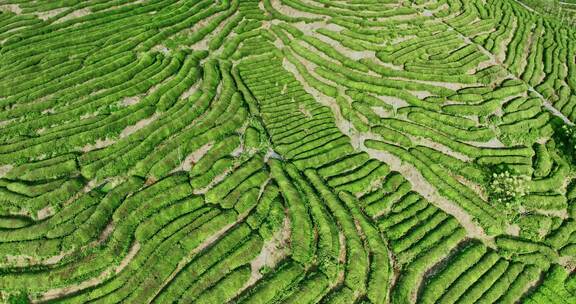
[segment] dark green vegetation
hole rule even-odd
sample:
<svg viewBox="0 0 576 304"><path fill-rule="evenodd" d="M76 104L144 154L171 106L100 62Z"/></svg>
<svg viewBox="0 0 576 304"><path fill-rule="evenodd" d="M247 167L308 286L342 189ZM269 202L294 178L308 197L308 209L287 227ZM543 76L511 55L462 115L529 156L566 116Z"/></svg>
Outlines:
<svg viewBox="0 0 576 304"><path fill-rule="evenodd" d="M576 299L576 181L575 177L576 63L576 30L555 15L539 13L515 0L359 0L339 1L317 0L66 0L0 0L0 300L5 302L104 303L575 303Z"/></svg>

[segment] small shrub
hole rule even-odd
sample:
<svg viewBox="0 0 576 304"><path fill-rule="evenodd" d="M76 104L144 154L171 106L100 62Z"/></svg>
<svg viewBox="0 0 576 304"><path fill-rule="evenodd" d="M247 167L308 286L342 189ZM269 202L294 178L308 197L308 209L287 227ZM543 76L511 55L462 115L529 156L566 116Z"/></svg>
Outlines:
<svg viewBox="0 0 576 304"><path fill-rule="evenodd" d="M270 267L265 265L266 266L264 266L259 270L260 274L265 275L271 272L272 271L272 267L271 269Z"/></svg>
<svg viewBox="0 0 576 304"><path fill-rule="evenodd" d="M491 201L495 202L499 204L504 204L508 209L519 207L520 199L526 195L528 187L527 186L527 182L531 179L525 175L518 175L510 173L510 171L506 170L505 171L493 173L489 187Z"/></svg>
<svg viewBox="0 0 576 304"><path fill-rule="evenodd" d="M576 163L576 126L569 126L565 124L560 127L556 128L555 133L555 139L557 143L557 147L564 152L563 154L567 156L573 156L569 159L572 163Z"/></svg>

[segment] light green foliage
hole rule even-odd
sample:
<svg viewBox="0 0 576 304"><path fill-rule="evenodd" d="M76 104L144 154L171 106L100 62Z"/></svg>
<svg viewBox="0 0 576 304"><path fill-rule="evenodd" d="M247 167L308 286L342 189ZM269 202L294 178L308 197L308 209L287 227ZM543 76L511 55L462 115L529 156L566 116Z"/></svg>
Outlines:
<svg viewBox="0 0 576 304"><path fill-rule="evenodd" d="M576 1L504 0L146 0L87 0L46 1L2 0L0 7L0 303L350 303L367 304L464 303L574 303L576 276L571 272L576 264L576 128L576 31L570 18L576 9Z"/></svg>
<svg viewBox="0 0 576 304"><path fill-rule="evenodd" d="M526 194L528 189L527 184L529 177L522 175L511 174L508 170L500 173L493 173L489 186L489 187L493 202L504 205L508 208L514 208Z"/></svg>

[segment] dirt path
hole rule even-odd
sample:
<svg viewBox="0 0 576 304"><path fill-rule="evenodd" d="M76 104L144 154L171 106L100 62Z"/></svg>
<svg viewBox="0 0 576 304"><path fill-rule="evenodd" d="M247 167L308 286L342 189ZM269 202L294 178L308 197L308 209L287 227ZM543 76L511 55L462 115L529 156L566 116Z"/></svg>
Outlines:
<svg viewBox="0 0 576 304"><path fill-rule="evenodd" d="M110 221L100 234L97 240L91 242L79 248L62 251L56 255L41 259L37 259L36 257L27 255L20 255L14 256L8 255L8 264L4 265L0 265L0 267L7 267L16 266L21 267L44 266L48 266L56 264L66 257L78 252L84 251L86 249L95 247L103 243L110 235L114 231L115 225L114 221ZM44 219L53 215L55 210L49 205L48 207L44 208L38 212L38 219Z"/></svg>
<svg viewBox="0 0 576 304"><path fill-rule="evenodd" d="M395 156L389 153L382 151L370 149L362 145L361 150L367 152L371 157L384 162L390 166L391 170L398 172L412 184L412 190L417 192L433 204L447 213L455 217L467 232L468 236L482 240L487 245L494 247L494 241L493 237L487 235L483 229L474 222L472 217L459 206L453 202L440 195L435 187L429 183L413 165L403 162Z"/></svg>
<svg viewBox="0 0 576 304"><path fill-rule="evenodd" d="M410 135L408 135L412 142L418 145L427 147L443 153L444 154L452 157L464 162L468 162L468 163L474 160L467 155L460 152L455 151L448 147L442 144L436 142L425 137L417 137Z"/></svg>
<svg viewBox="0 0 576 304"><path fill-rule="evenodd" d="M395 70L403 70L403 67L390 64L391 65L385 65L375 60L376 56L374 51L356 51L343 46L341 43L317 32L318 29L327 29L332 31L339 32L345 28L333 23L328 24L321 22L313 22L308 24L300 23L294 24L292 25L302 31L305 35L313 37L331 46L332 48L346 57L357 61L362 59L367 60L372 64L384 65ZM465 84L434 81L417 80L398 77L386 77L384 78L416 82L456 90L470 86ZM431 95L429 92L411 92L421 99ZM302 41L303 46L312 51L316 49L313 47ZM368 74L374 76L383 77L370 70ZM319 55L325 59L332 60L322 53Z"/></svg>
<svg viewBox="0 0 576 304"><path fill-rule="evenodd" d="M248 215L252 209L252 208L237 217L236 221L229 224L223 227L218 231L206 239L199 245L191 251L183 258L179 262L176 267L169 276L165 279L161 285L156 287L156 291L154 293L145 303L152 303L163 288L169 284L184 268L187 265L195 258L197 254L202 252L211 246L218 241L225 235L234 227L238 225L245 220Z"/></svg>
<svg viewBox="0 0 576 304"><path fill-rule="evenodd" d="M104 148L114 144L119 140L129 136L130 135L147 126L154 121L159 118L160 115L157 113L155 113L151 116L146 118L139 121L133 125L126 126L120 134L118 138L116 139L111 138L97 139L95 143L86 145L81 148L81 151L85 153L88 152Z"/></svg>
<svg viewBox="0 0 576 304"><path fill-rule="evenodd" d="M335 122L340 131L350 138L352 146L358 150L367 152L371 158L377 159L389 165L391 169L400 173L412 184L413 190L417 192L436 206L455 217L467 232L469 236L479 239L489 246L495 247L493 237L487 235L484 230L473 221L473 218L454 202L450 201L439 194L435 187L430 184L421 174L416 168L409 164L402 163L400 159L386 152L366 148L363 142L367 139L378 139L378 136L368 133L361 134L354 129L350 122L344 119L337 104L333 99L322 94L306 82L298 72L295 66L286 60L283 60L283 67L293 74L297 80L301 83L305 91L312 95L318 102L329 107L332 111L335 118Z"/></svg>
<svg viewBox="0 0 576 304"><path fill-rule="evenodd" d="M496 136L488 141L484 142L472 141L463 141L463 143L479 148L504 148L506 147Z"/></svg>
<svg viewBox="0 0 576 304"><path fill-rule="evenodd" d="M154 121L159 118L160 115L158 113L154 113L151 117L146 118L139 121L136 124L128 126L120 133L119 138L121 139L127 137L132 134L143 128L147 126Z"/></svg>
<svg viewBox="0 0 576 304"><path fill-rule="evenodd" d="M210 183L204 187L199 189L194 189L193 193L196 195L203 195L205 194L217 184L224 180L230 173L234 171L236 167L232 168L228 168L226 169L221 173L212 179Z"/></svg>
<svg viewBox="0 0 576 304"><path fill-rule="evenodd" d="M88 8L81 8L83 9L78 9L59 19L53 22L56 23L54 24L60 23L73 19L82 17L88 15L92 13L90 9Z"/></svg>
<svg viewBox="0 0 576 304"><path fill-rule="evenodd" d="M213 146L214 145L214 141L205 144L195 151L189 154L182 162L179 166L172 170L172 172L181 171L190 171L194 164L198 162Z"/></svg>
<svg viewBox="0 0 576 304"><path fill-rule="evenodd" d="M121 272L134 258L139 251L141 246L137 241L130 248L128 253L114 270L108 269L103 272L98 276L80 283L71 285L65 287L53 289L48 291L43 294L40 298L32 300L32 303L41 303L60 298L80 291L91 287L96 286L101 283L112 274L117 274Z"/></svg>
<svg viewBox="0 0 576 304"><path fill-rule="evenodd" d="M282 4L281 1L277 0L270 0L271 6L279 12L283 14L284 15L294 17L301 17L314 19L319 18L325 18L327 17L323 15L300 11L293 8L289 6Z"/></svg>
<svg viewBox="0 0 576 304"><path fill-rule="evenodd" d="M130 96L132 97L127 97L123 99L120 103L121 106L126 107L134 105L140 102L141 100L141 96Z"/></svg>
<svg viewBox="0 0 576 304"><path fill-rule="evenodd" d="M574 123L569 120L565 115L558 110L542 95L533 87L515 75L505 66L502 63L497 56L486 49L482 45L475 43L456 29L442 19L443 23L452 30L456 32L465 42L467 44L476 46L480 51L498 65L502 67L508 73L508 77L521 82L527 86L529 91L533 93L540 98L545 108L551 112L554 115L562 119L567 125L574 126Z"/></svg>
<svg viewBox="0 0 576 304"><path fill-rule="evenodd" d="M291 224L288 216L285 216L282 228L275 232L271 239L265 242L259 255L251 261L251 275L249 279L241 289L240 287L239 293L253 285L262 278L261 269L264 267L274 268L277 264L289 255L290 251L289 245L291 232Z"/></svg>
<svg viewBox="0 0 576 304"><path fill-rule="evenodd" d="M7 174L15 167L12 165L3 165L1 166L0 167L0 178L4 177Z"/></svg>
<svg viewBox="0 0 576 304"><path fill-rule="evenodd" d="M67 10L69 8L65 7L61 7L63 8L58 8L53 10L41 12L34 13L40 19L44 21L46 21L50 19Z"/></svg>
<svg viewBox="0 0 576 304"><path fill-rule="evenodd" d="M302 31L305 35L313 37L331 46L335 50L347 57L353 60L358 60L366 58L369 59L375 58L375 51L356 51L343 46L341 43L317 32L318 29L324 29L336 32L339 32L345 28L333 23L327 23L321 22L314 22L312 23L306 23L308 24L300 23L294 24L292 25ZM308 43L303 42L304 45L308 46Z"/></svg>
<svg viewBox="0 0 576 304"><path fill-rule="evenodd" d="M86 145L81 148L81 151L85 153L95 150L101 149L114 144L115 142L116 144L116 140L108 138L104 138L106 139L97 139L95 143Z"/></svg>
<svg viewBox="0 0 576 304"><path fill-rule="evenodd" d="M6 5L0 5L0 11L11 12L15 14L19 15L22 13L22 9L16 4L8 4Z"/></svg>
<svg viewBox="0 0 576 304"><path fill-rule="evenodd" d="M209 50L209 43L211 39L216 33L220 32L223 27L227 22L227 20L231 19L236 13L231 16L225 19L219 23L215 30L203 37L204 38L188 47L199 50ZM185 34L190 35L200 30L208 24L216 19L222 15L228 13L225 11L221 11L206 18L199 21L190 28L180 32Z"/></svg>
<svg viewBox="0 0 576 304"><path fill-rule="evenodd" d="M524 3L518 0L512 0L515 2L525 8L531 12L536 14L540 14L539 12L535 11L535 10Z"/></svg>
<svg viewBox="0 0 576 304"><path fill-rule="evenodd" d="M344 119L338 106L335 101L330 97L324 95L320 92L314 88L309 85L300 74L295 66L285 58L282 63L283 67L293 75L302 85L305 91L309 94L313 96L315 100L331 109L333 114L335 117L335 122L338 128L345 134L350 132L353 128L352 124L348 121ZM342 130L348 130L345 132Z"/></svg>

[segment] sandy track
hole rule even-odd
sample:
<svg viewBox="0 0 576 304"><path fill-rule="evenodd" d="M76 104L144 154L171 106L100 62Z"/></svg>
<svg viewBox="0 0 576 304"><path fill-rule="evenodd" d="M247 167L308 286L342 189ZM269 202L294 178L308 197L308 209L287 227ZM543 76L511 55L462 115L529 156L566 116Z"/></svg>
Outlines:
<svg viewBox="0 0 576 304"><path fill-rule="evenodd" d="M139 251L141 246L138 242L134 242L129 250L127 254L116 268L110 269L103 272L97 277L95 277L77 284L72 285L61 288L52 289L46 292L39 298L32 301L32 303L40 303L45 302L63 297L77 292L88 288L96 286L100 284L107 278L111 275L120 273L134 258Z"/></svg>
<svg viewBox="0 0 576 304"><path fill-rule="evenodd" d="M364 145L364 140L369 139L377 139L378 137L373 134L360 134L353 129L350 122L344 119L335 101L331 98L324 95L308 84L298 72L295 66L286 60L283 60L283 67L293 74L298 81L302 84L306 92L312 95L318 102L329 107L335 116L336 124L340 131L351 139L352 146L361 151L367 152L372 158L377 159L389 165L391 169L400 173L412 184L413 190L417 192L436 206L457 219L467 232L470 237L478 238L488 245L494 247L494 242L493 237L487 235L483 229L474 222L472 217L468 214L458 205L440 195L434 186L427 181L416 168L411 165L402 163L400 159L388 153L367 148Z"/></svg>

